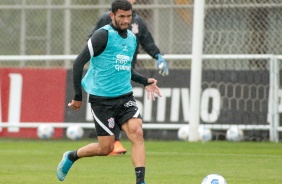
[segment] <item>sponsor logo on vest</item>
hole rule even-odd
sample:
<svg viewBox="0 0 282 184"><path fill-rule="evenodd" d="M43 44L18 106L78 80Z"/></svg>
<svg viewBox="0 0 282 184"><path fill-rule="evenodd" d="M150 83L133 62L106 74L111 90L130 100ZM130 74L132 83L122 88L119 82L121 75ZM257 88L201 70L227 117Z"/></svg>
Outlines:
<svg viewBox="0 0 282 184"><path fill-rule="evenodd" d="M130 61L130 57L126 55L117 55L116 58L116 62L115 69L119 71L122 70L126 70L130 71L131 70L131 66L130 65L128 66L125 65Z"/></svg>

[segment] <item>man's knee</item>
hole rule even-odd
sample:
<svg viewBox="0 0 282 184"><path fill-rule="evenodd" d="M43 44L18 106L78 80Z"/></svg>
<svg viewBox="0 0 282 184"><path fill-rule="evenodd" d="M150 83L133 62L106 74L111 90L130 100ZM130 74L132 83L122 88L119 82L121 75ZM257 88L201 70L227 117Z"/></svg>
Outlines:
<svg viewBox="0 0 282 184"><path fill-rule="evenodd" d="M143 133L142 124L142 120L137 118L133 118L129 120L122 126L122 129L126 132L127 136L131 141L136 140L138 140L142 139L143 141Z"/></svg>
<svg viewBox="0 0 282 184"><path fill-rule="evenodd" d="M142 127L131 127L133 128L129 130L128 134L128 138L132 141L138 141L143 140L143 131Z"/></svg>
<svg viewBox="0 0 282 184"><path fill-rule="evenodd" d="M143 131L142 127L137 127L135 131L135 135L138 137L144 138L143 137Z"/></svg>
<svg viewBox="0 0 282 184"><path fill-rule="evenodd" d="M110 154L114 149L114 145L110 145L106 147L99 147L99 155L102 156L106 156Z"/></svg>

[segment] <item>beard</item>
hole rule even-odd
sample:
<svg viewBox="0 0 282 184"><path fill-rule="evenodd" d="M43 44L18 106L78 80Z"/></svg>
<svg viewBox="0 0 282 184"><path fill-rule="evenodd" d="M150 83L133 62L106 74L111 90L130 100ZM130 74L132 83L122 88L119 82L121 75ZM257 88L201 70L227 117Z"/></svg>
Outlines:
<svg viewBox="0 0 282 184"><path fill-rule="evenodd" d="M121 28L121 26L117 20L115 19L114 19L117 30L118 29L122 31L124 31L128 29L129 25L128 24L126 28Z"/></svg>

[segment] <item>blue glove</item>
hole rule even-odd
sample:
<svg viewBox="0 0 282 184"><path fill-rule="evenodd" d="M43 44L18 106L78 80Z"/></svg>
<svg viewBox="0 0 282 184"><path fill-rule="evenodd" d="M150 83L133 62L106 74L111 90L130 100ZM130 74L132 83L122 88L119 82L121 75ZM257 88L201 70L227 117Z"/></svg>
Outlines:
<svg viewBox="0 0 282 184"><path fill-rule="evenodd" d="M164 59L161 54L157 54L156 56L157 60L157 66L159 70L160 68L159 74L161 74L163 76L167 76L169 73L168 65L167 63Z"/></svg>

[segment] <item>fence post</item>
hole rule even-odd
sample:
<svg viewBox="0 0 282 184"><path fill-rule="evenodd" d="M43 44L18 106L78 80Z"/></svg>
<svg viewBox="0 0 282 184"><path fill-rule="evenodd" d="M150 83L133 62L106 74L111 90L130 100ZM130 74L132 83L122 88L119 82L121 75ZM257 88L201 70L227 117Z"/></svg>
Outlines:
<svg viewBox="0 0 282 184"><path fill-rule="evenodd" d="M190 84L191 96L190 114L189 137L189 141L198 141L198 130L200 119L200 98L201 94L202 76L202 61L203 43L204 21L204 9L205 1L203 0L198 0L194 2L193 32L192 53L192 57L191 80Z"/></svg>
<svg viewBox="0 0 282 184"><path fill-rule="evenodd" d="M22 9L21 12L21 21L20 42L20 55L24 55L26 54L25 50L26 52L26 9ZM22 1L21 5L24 6L26 5L26 1L24 0L22 0ZM26 63L22 60L20 61L21 63L21 67L24 67L24 63Z"/></svg>
<svg viewBox="0 0 282 184"><path fill-rule="evenodd" d="M70 8L71 4L71 0L65 0L65 6L64 23L64 34L65 32L64 41L64 55L69 55L71 50L71 18L71 10ZM70 60L64 60L66 68L70 68Z"/></svg>
<svg viewBox="0 0 282 184"><path fill-rule="evenodd" d="M274 140L275 142L279 142L279 134L278 130L279 124L279 110L278 106L279 100L279 88L280 84L279 75L279 64L278 60L276 56L274 56L273 59L273 66L274 76L273 80L274 86L274 119Z"/></svg>
<svg viewBox="0 0 282 184"><path fill-rule="evenodd" d="M278 130L279 122L279 114L278 109L279 95L278 97L279 91L279 64L276 56L272 56L270 59L270 71L269 78L270 76L269 87L269 101L268 112L270 127L269 131L270 141L275 142L279 142L279 134Z"/></svg>

